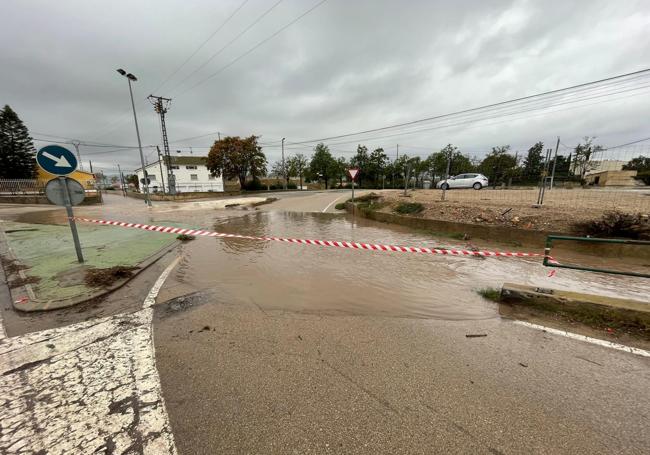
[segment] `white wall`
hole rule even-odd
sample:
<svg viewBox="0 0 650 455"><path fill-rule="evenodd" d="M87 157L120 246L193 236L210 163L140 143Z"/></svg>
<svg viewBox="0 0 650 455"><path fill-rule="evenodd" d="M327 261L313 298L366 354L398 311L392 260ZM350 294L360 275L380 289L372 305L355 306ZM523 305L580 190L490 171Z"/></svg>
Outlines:
<svg viewBox="0 0 650 455"><path fill-rule="evenodd" d="M202 192L208 191L223 192L224 190L223 180L221 176L214 178L210 178L210 173L205 165L196 165L196 169L187 169L187 165L182 164L178 165L179 169L173 169L176 182L176 190L179 192L191 192L195 191ZM165 184L165 191L169 186L167 179L167 170L164 163L156 163L147 166L147 172L151 181L149 188L152 192L156 190L162 192L162 185L163 179ZM142 170L137 170L138 180L143 179L143 174ZM197 175L197 180L192 180L192 174ZM163 174L161 177L161 164Z"/></svg>

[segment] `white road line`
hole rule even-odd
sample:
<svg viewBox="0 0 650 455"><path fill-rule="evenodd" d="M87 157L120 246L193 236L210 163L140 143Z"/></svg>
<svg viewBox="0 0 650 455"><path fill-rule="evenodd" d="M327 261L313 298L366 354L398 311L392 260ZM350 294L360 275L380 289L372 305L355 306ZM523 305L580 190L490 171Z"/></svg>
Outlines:
<svg viewBox="0 0 650 455"><path fill-rule="evenodd" d="M597 345L638 355L645 357L650 357L650 352L642 349L611 342L573 333L527 322L523 321L513 321L515 324L543 331L557 335Z"/></svg>
<svg viewBox="0 0 650 455"><path fill-rule="evenodd" d="M148 308L155 304L155 300L161 288L168 276L176 265L177 265L181 257L178 257L173 261L168 266L162 273L158 278L150 290L143 303L143 308Z"/></svg>
<svg viewBox="0 0 650 455"><path fill-rule="evenodd" d="M335 199L324 208L321 213L325 213L328 209L340 199L343 197L345 197L348 195L342 195L344 196L340 196Z"/></svg>
<svg viewBox="0 0 650 455"><path fill-rule="evenodd" d="M7 336L6 330L5 330L1 312L0 313L0 340L6 338Z"/></svg>

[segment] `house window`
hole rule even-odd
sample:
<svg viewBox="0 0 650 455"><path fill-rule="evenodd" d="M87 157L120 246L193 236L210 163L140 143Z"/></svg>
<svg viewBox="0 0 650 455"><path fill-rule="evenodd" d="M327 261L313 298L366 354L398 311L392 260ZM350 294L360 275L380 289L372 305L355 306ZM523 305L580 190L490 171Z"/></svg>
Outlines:
<svg viewBox="0 0 650 455"><path fill-rule="evenodd" d="M180 168L180 167L176 165L172 165L171 168L171 169L175 170L179 170Z"/></svg>
<svg viewBox="0 0 650 455"><path fill-rule="evenodd" d="M209 173L208 179L211 180L215 180L216 178L214 175L210 174Z"/></svg>
<svg viewBox="0 0 650 455"><path fill-rule="evenodd" d="M190 179L193 180L198 180L198 174L190 174Z"/></svg>
<svg viewBox="0 0 650 455"><path fill-rule="evenodd" d="M186 166L186 169L189 170L196 170L197 168L197 166Z"/></svg>
<svg viewBox="0 0 650 455"><path fill-rule="evenodd" d="M149 180L153 182L154 181L156 181L156 176L154 175L148 174L148 176L147 176Z"/></svg>

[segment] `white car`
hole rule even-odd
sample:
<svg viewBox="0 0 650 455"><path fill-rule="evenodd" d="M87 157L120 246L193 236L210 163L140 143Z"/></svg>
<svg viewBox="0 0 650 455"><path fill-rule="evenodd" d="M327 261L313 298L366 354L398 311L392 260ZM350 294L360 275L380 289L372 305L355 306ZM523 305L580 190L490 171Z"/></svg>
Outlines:
<svg viewBox="0 0 650 455"><path fill-rule="evenodd" d="M442 180L437 183L436 187L441 189L462 188L472 188L476 190L480 190L484 187L488 186L488 179L484 175L475 173L467 173L450 177L446 180Z"/></svg>

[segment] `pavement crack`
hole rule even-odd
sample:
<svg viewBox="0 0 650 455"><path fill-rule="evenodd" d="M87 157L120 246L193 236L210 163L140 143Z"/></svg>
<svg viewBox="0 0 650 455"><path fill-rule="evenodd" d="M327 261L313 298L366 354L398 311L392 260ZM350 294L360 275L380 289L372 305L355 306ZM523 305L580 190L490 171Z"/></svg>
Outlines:
<svg viewBox="0 0 650 455"><path fill-rule="evenodd" d="M397 409L396 409L386 400L379 396L356 381L350 376L345 373L334 366L325 359L321 359L324 364L337 373L342 377L355 386L361 390L379 404L386 409L392 412L397 415L401 415L400 414Z"/></svg>

